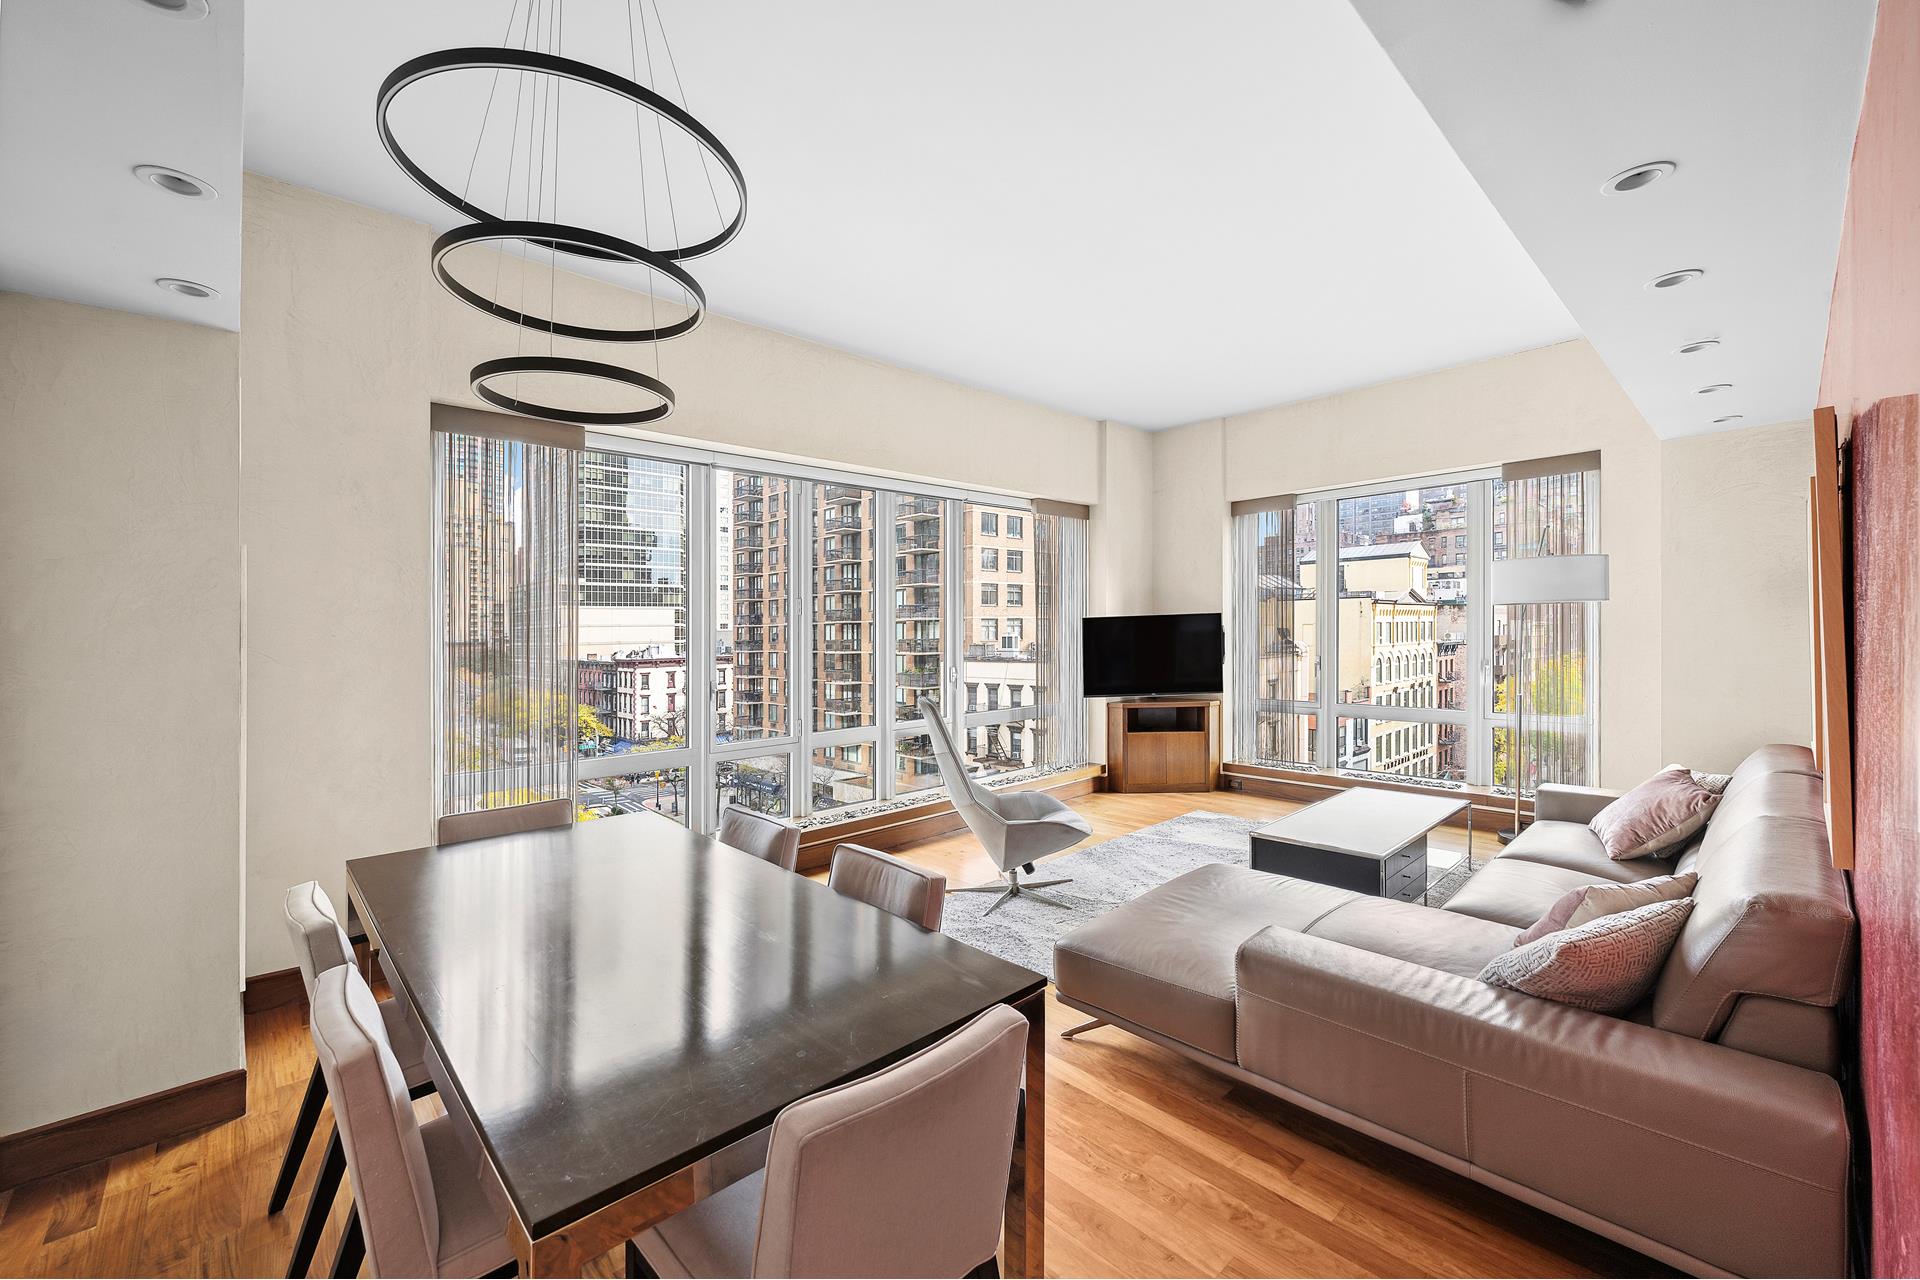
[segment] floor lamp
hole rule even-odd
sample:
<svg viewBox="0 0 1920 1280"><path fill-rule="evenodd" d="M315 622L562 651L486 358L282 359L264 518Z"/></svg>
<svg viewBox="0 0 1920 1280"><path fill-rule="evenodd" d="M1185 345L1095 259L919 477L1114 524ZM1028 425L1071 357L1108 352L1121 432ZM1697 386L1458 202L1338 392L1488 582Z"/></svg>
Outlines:
<svg viewBox="0 0 1920 1280"><path fill-rule="evenodd" d="M1524 607L1543 604L1596 603L1609 599L1608 556L1599 554L1583 555L1550 555L1496 560L1491 565L1490 594L1494 606ZM1522 829L1520 808L1523 772L1521 768L1523 746L1522 725L1525 697L1532 673L1528 669L1527 638L1531 619L1523 614L1516 627L1519 649L1514 667L1514 725L1511 749L1513 762L1514 820L1512 830L1499 832L1503 842L1516 838Z"/></svg>

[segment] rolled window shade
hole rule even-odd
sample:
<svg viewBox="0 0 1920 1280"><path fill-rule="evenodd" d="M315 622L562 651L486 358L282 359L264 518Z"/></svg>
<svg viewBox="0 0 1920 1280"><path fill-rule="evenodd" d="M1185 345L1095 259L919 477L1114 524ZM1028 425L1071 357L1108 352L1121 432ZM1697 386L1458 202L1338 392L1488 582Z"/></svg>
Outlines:
<svg viewBox="0 0 1920 1280"><path fill-rule="evenodd" d="M1231 515L1235 517L1284 512L1291 513L1298 501L1297 496L1291 494L1236 501L1231 504Z"/></svg>
<svg viewBox="0 0 1920 1280"><path fill-rule="evenodd" d="M1034 499L1032 503L1032 511L1037 516L1063 517L1084 520L1090 519L1091 509L1088 505L1041 499Z"/></svg>
<svg viewBox="0 0 1920 1280"><path fill-rule="evenodd" d="M435 433L455 433L469 436L512 441L578 451L584 449L586 432L581 427L461 406L433 403L430 408L430 428Z"/></svg>
<svg viewBox="0 0 1920 1280"><path fill-rule="evenodd" d="M1528 481L1553 476L1600 470L1601 456L1598 450L1508 463L1502 466L1500 478L1509 483Z"/></svg>

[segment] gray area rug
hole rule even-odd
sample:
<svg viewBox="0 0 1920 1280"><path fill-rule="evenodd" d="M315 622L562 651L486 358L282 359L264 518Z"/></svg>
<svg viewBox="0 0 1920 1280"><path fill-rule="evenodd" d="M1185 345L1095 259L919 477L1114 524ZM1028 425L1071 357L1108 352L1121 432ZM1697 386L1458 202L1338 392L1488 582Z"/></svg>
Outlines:
<svg viewBox="0 0 1920 1280"><path fill-rule="evenodd" d="M1212 863L1249 865L1249 832L1268 821L1202 811L1194 811L1038 865L1036 879L1071 875L1073 883L1042 891L1061 906L1017 896L988 917L993 894L950 894L945 902L943 931L958 940L1052 978L1055 940L1125 902L1188 871ZM1430 906L1444 905L1472 874L1464 863L1434 876L1426 900Z"/></svg>

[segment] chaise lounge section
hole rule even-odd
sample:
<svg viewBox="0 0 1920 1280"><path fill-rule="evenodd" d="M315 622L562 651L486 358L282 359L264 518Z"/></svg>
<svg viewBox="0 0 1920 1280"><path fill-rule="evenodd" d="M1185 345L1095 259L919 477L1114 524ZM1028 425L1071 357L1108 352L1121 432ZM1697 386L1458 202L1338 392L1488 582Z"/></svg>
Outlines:
<svg viewBox="0 0 1920 1280"><path fill-rule="evenodd" d="M1392 901L1230 865L1203 866L1065 936L1056 947L1056 985L1062 1002L1696 1274L1796 1275L1844 1273L1849 1137L1839 1084L1837 1004L1848 985L1856 930L1843 878L1830 864L1817 770L1806 748L1777 745L1758 749L1738 768L1701 840L1675 860L1612 861L1585 823L1614 793L1542 787L1534 824L1441 909ZM1479 970L1573 886L1670 874L1696 871L1695 906L1648 1000L1622 1017L1591 1012L1479 982Z"/></svg>

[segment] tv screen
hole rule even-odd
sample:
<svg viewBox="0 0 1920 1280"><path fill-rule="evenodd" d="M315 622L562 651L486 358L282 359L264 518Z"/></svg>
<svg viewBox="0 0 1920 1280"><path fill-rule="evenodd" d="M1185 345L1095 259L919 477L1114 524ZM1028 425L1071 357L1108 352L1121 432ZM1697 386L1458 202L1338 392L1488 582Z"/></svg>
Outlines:
<svg viewBox="0 0 1920 1280"><path fill-rule="evenodd" d="M1222 615L1218 613L1089 617L1083 623L1084 693L1107 697L1211 693L1223 689L1224 639Z"/></svg>

